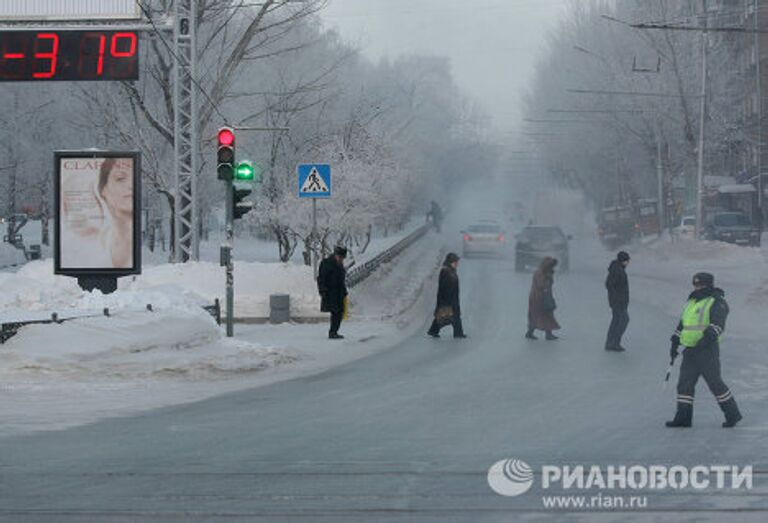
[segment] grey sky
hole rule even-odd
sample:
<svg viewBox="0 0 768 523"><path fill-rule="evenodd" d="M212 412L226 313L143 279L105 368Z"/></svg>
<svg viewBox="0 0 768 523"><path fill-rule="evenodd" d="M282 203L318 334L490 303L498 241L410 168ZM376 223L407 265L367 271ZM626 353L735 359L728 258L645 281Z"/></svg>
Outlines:
<svg viewBox="0 0 768 523"><path fill-rule="evenodd" d="M521 117L521 96L528 87L535 61L544 48L547 34L556 24L564 7L569 0L333 0L323 15L329 27L335 28L348 40L360 44L365 55L375 60L383 56L418 53L436 54L450 57L457 83L472 96L481 101L500 129L509 130L517 126Z"/></svg>

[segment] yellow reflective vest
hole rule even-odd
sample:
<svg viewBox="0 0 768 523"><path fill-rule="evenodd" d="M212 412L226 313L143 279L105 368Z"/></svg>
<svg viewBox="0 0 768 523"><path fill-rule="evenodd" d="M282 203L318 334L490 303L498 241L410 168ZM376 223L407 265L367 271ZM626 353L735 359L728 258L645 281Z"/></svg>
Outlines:
<svg viewBox="0 0 768 523"><path fill-rule="evenodd" d="M715 297L710 296L701 300L696 300L692 299L688 301L683 311L681 319L682 327L680 335L680 341L682 345L689 348L694 346L704 337L704 332L710 325L710 312L715 301Z"/></svg>

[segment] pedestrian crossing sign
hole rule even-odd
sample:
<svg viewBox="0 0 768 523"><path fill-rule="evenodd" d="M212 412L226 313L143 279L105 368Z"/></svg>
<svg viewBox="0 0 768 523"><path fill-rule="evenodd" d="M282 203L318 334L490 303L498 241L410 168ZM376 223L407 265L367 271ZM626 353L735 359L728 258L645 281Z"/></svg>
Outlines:
<svg viewBox="0 0 768 523"><path fill-rule="evenodd" d="M330 198L332 193L331 178L331 166L328 164L299 164L297 168L298 178L298 196L301 198Z"/></svg>

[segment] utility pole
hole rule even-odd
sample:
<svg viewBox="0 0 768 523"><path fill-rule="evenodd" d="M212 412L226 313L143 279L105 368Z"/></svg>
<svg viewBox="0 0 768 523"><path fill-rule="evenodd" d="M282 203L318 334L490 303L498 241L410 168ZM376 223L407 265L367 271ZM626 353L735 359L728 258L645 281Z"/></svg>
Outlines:
<svg viewBox="0 0 768 523"><path fill-rule="evenodd" d="M702 81L700 99L701 117L699 133L697 177L696 214L696 223L695 232L697 239L702 228L703 212L703 193L704 189L703 178L704 147L705 135L707 82L708 52L708 32L753 34L768 33L768 31L760 29L757 18L760 7L758 0L752 0L755 11L754 29L734 27L709 27L708 20L707 0L702 0L703 12L703 22L701 27L674 25L663 23L631 23L606 15L601 15L604 19L638 29L647 30L702 31ZM758 130L759 136L757 140L758 162L758 204L761 208L764 201L762 173L762 143L762 102L760 89L759 40L756 35L755 40L756 44L758 105Z"/></svg>
<svg viewBox="0 0 768 523"><path fill-rule="evenodd" d="M661 124L659 114L656 115L657 155L657 211L657 215L659 223L659 234L662 235L666 224L665 211L666 204L664 190L664 178L662 158L662 141Z"/></svg>
<svg viewBox="0 0 768 523"><path fill-rule="evenodd" d="M174 262L182 262L199 259L197 178L199 157L198 144L198 108L195 81L197 57L196 46L197 0L175 0L173 33L174 43L174 75L173 79L174 93L174 139L175 211Z"/></svg>
<svg viewBox="0 0 768 523"><path fill-rule="evenodd" d="M697 185L696 196L696 213L695 238L700 239L703 226L703 194L704 190L703 175L706 110L707 81L708 57L708 25L707 0L702 0L703 9L704 15L703 19L702 44L702 71L700 105L700 120L698 146Z"/></svg>
<svg viewBox="0 0 768 523"><path fill-rule="evenodd" d="M757 113L757 135L756 146L757 152L756 156L758 183L758 208L760 215L761 232L762 232L764 217L763 205L764 195L762 165L762 142L763 138L762 109L763 102L762 97L761 82L761 63L759 33L759 0L753 0L754 34L754 53L756 64L756 81L757 103L756 111Z"/></svg>

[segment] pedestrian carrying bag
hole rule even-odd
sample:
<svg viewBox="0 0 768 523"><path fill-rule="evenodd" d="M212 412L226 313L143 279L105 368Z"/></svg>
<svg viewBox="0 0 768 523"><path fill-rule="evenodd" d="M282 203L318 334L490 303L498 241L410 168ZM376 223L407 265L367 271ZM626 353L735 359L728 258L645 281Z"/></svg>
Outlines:
<svg viewBox="0 0 768 523"><path fill-rule="evenodd" d="M554 311L556 308L556 303L554 298L551 293L546 293L542 298L542 308L546 311Z"/></svg>
<svg viewBox="0 0 768 523"><path fill-rule="evenodd" d="M343 307L343 312L342 319L344 320L348 320L349 318L349 300L348 296L344 296Z"/></svg>
<svg viewBox="0 0 768 523"><path fill-rule="evenodd" d="M435 315L435 320L439 326L444 326L452 323L454 314L452 306L445 306L439 307Z"/></svg>

